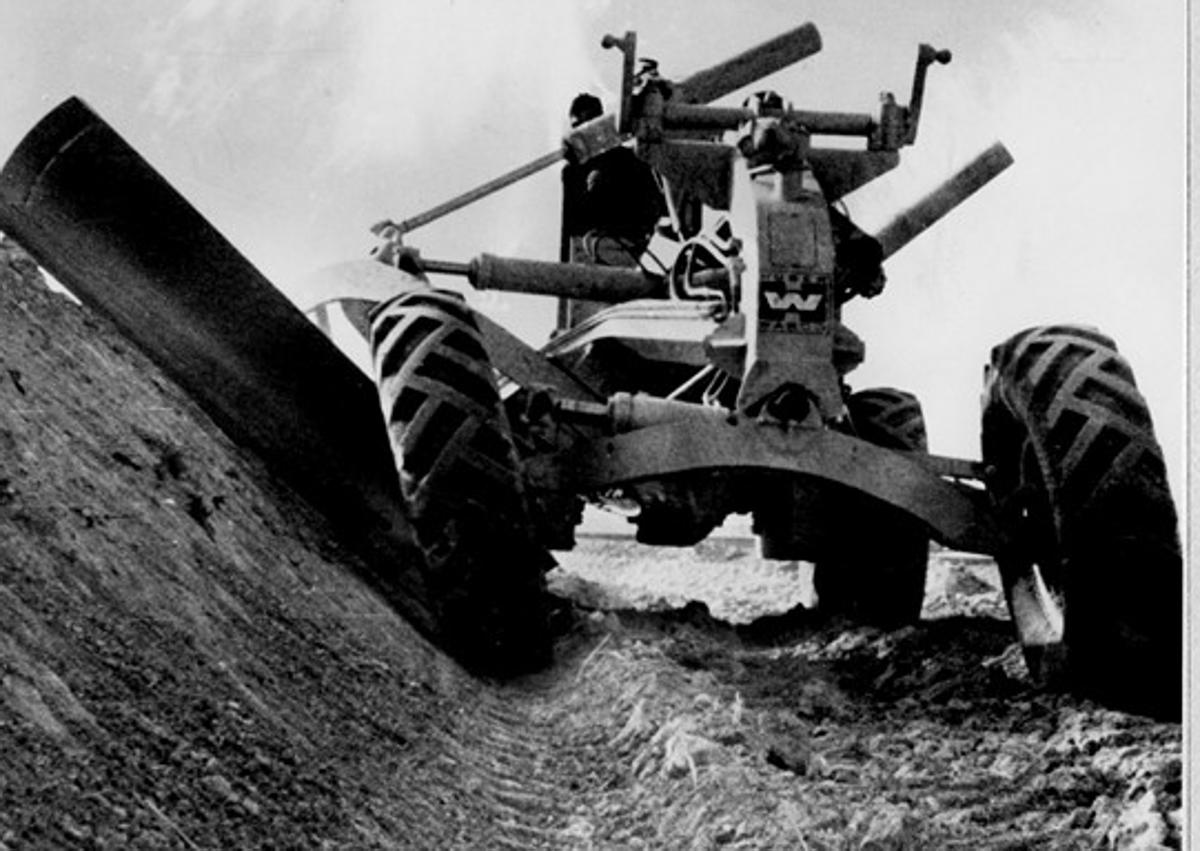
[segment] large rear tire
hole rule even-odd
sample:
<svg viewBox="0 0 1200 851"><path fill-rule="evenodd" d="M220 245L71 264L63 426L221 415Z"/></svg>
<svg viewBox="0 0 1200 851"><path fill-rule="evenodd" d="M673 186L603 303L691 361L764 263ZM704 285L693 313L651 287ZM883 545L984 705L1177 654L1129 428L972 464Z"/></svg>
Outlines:
<svg viewBox="0 0 1200 851"><path fill-rule="evenodd" d="M483 673L508 674L539 667L549 659L543 576L552 560L534 540L517 455L483 343L469 308L455 294L431 289L407 293L380 305L371 316L371 341L376 378L402 491L419 544L425 556L427 585L444 645L461 660Z"/></svg>
<svg viewBox="0 0 1200 851"><path fill-rule="evenodd" d="M837 514L842 520L834 540L835 551L819 559L814 568L814 584L821 612L833 615L843 615L857 621L888 628L918 622L923 605L929 550L929 534L923 525L902 510L864 495L850 494ZM877 388L858 392L846 399L850 420L858 437L883 447L905 451L925 451L928 443L921 404L913 394L891 388Z"/></svg>
<svg viewBox="0 0 1200 851"><path fill-rule="evenodd" d="M1166 717L1179 717L1182 685L1182 564L1175 511L1147 405L1135 385L1131 369L1109 338L1088 327L1052 326L1025 330L992 350L984 396L982 445L989 489L1013 546L998 557L1009 607L1032 674L1045 685L1066 687L1115 707Z"/></svg>

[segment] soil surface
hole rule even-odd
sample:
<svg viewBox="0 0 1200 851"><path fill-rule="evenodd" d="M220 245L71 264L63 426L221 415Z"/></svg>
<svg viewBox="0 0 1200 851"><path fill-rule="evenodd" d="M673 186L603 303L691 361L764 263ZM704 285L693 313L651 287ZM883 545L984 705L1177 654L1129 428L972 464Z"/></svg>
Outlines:
<svg viewBox="0 0 1200 851"><path fill-rule="evenodd" d="M762 562L745 539L719 537L682 550L646 549L620 537L587 537L549 577L567 605L553 667L516 683L475 680L423 639L358 578L362 567L316 512L222 434L198 408L104 321L45 288L28 258L11 245L0 248L0 753L0 850L33 848L807 848L1181 848L1181 728L1034 689L1013 646L990 563L942 552L933 561L922 623L890 632L811 620L800 605L811 600L805 565Z"/></svg>

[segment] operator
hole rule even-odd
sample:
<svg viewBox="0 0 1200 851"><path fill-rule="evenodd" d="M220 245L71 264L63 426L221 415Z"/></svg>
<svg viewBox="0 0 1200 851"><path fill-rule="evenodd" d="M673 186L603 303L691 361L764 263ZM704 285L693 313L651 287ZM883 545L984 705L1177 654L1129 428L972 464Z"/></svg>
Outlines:
<svg viewBox="0 0 1200 851"><path fill-rule="evenodd" d="M563 170L564 196L564 229L568 237L581 237L586 261L604 265L636 266L666 209L661 188L652 168L627 147L619 145L580 164L570 163ZM604 114L601 102L595 95L584 93L573 99L569 113L571 127L575 128Z"/></svg>

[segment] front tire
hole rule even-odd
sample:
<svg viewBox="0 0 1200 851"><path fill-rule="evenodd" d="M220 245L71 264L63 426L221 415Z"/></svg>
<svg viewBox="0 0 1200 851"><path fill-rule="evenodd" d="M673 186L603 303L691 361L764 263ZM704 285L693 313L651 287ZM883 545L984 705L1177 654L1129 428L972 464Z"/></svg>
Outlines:
<svg viewBox="0 0 1200 851"><path fill-rule="evenodd" d="M425 578L444 646L468 665L484 673L507 674L538 667L550 657L543 574L553 561L534 539L516 451L483 343L470 310L456 294L431 289L407 293L380 305L371 316L371 339L375 374L405 503L426 563Z"/></svg>
<svg viewBox="0 0 1200 851"><path fill-rule="evenodd" d="M1028 329L993 349L985 386L982 439L989 489L1012 546L998 557L1009 608L1033 676L1046 685L1066 687L1115 707L1167 717L1179 716L1182 684L1182 564L1175 511L1147 405L1135 385L1132 372L1111 339L1088 327L1052 326Z"/></svg>

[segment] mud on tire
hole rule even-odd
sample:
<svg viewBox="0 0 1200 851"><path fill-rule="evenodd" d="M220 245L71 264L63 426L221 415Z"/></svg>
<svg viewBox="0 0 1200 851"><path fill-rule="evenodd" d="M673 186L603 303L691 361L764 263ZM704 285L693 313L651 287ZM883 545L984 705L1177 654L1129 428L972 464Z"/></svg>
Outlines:
<svg viewBox="0 0 1200 851"><path fill-rule="evenodd" d="M847 496L837 515L844 521L836 534L835 552L817 561L814 572L814 584L822 612L847 615L856 620L887 627L913 623L919 619L924 597L930 537L925 527L898 508L858 494ZM886 448L909 451L928 449L922 406L914 395L892 388L874 388L852 394L846 402L855 433L862 439Z"/></svg>
<svg viewBox="0 0 1200 851"><path fill-rule="evenodd" d="M1162 453L1154 435L1149 411L1113 341L1092 328L1050 325L1026 330L994 348L987 368L982 429L983 456L989 470L988 487L1014 547L998 559L1011 612L1032 673L1044 683L1065 686L1116 707L1178 717L1182 683L1182 564L1175 511L1168 488Z"/></svg>
<svg viewBox="0 0 1200 851"><path fill-rule="evenodd" d="M457 294L424 289L382 303L371 315L371 340L375 374L405 503L426 563L426 581L444 645L468 665L488 673L507 674L536 667L548 660L549 642L546 625L543 573L551 563L549 555L533 541L519 464L484 346L470 311Z"/></svg>

